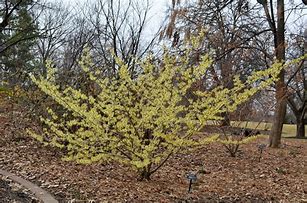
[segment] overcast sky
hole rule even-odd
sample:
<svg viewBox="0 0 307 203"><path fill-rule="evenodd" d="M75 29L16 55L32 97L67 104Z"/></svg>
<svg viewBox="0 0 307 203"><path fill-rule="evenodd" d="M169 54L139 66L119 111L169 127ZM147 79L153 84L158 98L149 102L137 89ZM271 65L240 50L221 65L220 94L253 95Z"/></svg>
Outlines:
<svg viewBox="0 0 307 203"><path fill-rule="evenodd" d="M154 35L157 31L160 26L165 19L165 14L169 5L170 5L171 1L172 0L149 0L149 3L151 7L148 18L149 17L146 30L146 33L150 33ZM90 1L94 2L97 0L63 0L61 1L69 6L76 7L74 6L83 5L85 2ZM145 0L138 0L141 2L145 2ZM58 0L48 0L51 1L60 1Z"/></svg>
<svg viewBox="0 0 307 203"><path fill-rule="evenodd" d="M171 1L172 0L149 0L150 5L151 7L151 11L150 16L152 16L154 17L153 21L160 21L165 17L165 13L167 9L168 5L170 5ZM68 5L73 6L77 6L75 5L81 4L82 5L83 3L89 1L87 0L61 0L64 2ZM88 0L91 1L95 2L95 0ZM140 0L143 1L145 0Z"/></svg>
<svg viewBox="0 0 307 203"><path fill-rule="evenodd" d="M149 0L151 7L151 9L149 15L150 18L147 25L147 29L146 32L148 32L154 34L160 26L165 18L165 14L167 10L171 3L171 0ZM306 10L305 10L298 13L297 14L293 13L292 14L290 19L288 19L287 25L295 29L297 29L297 26L302 25L307 23L306 18L307 13ZM85 2L90 1L94 2L98 0L63 0L61 1L65 3L68 5L73 7L79 5L77 4L83 5ZM295 3L301 3L301 0L294 0ZM291 0L285 0L286 5ZM298 16L304 15L304 18L298 18ZM147 0L138 0L141 2L145 2ZM251 2L255 3L257 1L255 0L251 0ZM60 1L58 0L48 0L51 1ZM123 2L126 0L122 0ZM299 19L299 21L295 20Z"/></svg>

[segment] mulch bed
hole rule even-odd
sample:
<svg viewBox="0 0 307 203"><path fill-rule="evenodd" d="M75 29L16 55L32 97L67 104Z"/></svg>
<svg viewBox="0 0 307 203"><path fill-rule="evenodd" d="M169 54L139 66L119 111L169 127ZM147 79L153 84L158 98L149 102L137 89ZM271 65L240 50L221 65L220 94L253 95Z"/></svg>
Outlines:
<svg viewBox="0 0 307 203"><path fill-rule="evenodd" d="M30 122L12 121L0 114L0 167L33 182L50 192L61 202L67 202L71 200L79 200L101 202L105 201L112 202L282 202L307 202L307 140L284 139L282 149L266 149L259 163L258 143L267 143L267 137L262 137L251 143L240 147L240 151L237 157L232 158L220 144L211 144L191 152L177 155L171 158L168 163L152 176L152 181L137 181L135 172L127 167L114 163L103 163L88 165L81 165L61 160L61 152L53 148L44 146L26 135L24 128L30 127ZM192 186L192 191L188 194L188 186L187 173L203 170L204 172L197 175L197 180ZM0 182L0 188L5 187Z"/></svg>

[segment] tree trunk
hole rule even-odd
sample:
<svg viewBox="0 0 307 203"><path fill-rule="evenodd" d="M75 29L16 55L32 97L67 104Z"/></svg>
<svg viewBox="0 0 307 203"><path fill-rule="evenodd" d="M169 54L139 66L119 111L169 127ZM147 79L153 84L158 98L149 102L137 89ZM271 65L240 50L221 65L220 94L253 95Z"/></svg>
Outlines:
<svg viewBox="0 0 307 203"><path fill-rule="evenodd" d="M150 177L152 173L150 171L150 167L146 167L142 169L141 168L140 173L139 180L141 181L146 180L150 180Z"/></svg>
<svg viewBox="0 0 307 203"><path fill-rule="evenodd" d="M297 128L296 137L299 138L305 138L305 126L303 122L301 121L299 122L297 122Z"/></svg>
<svg viewBox="0 0 307 203"><path fill-rule="evenodd" d="M222 76L221 81L222 84L225 88L232 89L234 86L233 78L232 73L233 75L231 68L232 67L231 64L230 65L228 61L227 63L227 59L223 58L220 63L221 75ZM224 118L221 121L221 126L230 126L231 122L230 118L230 114L229 112L225 112L220 115Z"/></svg>
<svg viewBox="0 0 307 203"><path fill-rule="evenodd" d="M230 120L230 116L228 112L225 112L220 115L224 118L221 120L221 124L219 125L224 126L230 126L231 122Z"/></svg>
<svg viewBox="0 0 307 203"><path fill-rule="evenodd" d="M296 122L297 120L296 127L297 131L296 132L296 137L299 138L305 138L305 127L304 120L304 116L300 114L301 115L295 115L296 117Z"/></svg>
<svg viewBox="0 0 307 203"><path fill-rule="evenodd" d="M284 77L285 73L283 69L279 75L279 79L276 84L276 104L273 125L271 131L269 142L269 146L275 148L280 146L281 142L281 137L284 118L286 114L286 88L284 80ZM277 3L277 32L273 34L276 39L277 44L275 46L276 58L279 62L283 62L285 59L285 31L284 8L284 0L278 0Z"/></svg>
<svg viewBox="0 0 307 203"><path fill-rule="evenodd" d="M271 130L269 142L269 146L275 148L279 147L281 143L281 138L283 125L283 121L286 113L286 103L285 99L277 99L277 101L279 101L276 106L274 117L273 125Z"/></svg>

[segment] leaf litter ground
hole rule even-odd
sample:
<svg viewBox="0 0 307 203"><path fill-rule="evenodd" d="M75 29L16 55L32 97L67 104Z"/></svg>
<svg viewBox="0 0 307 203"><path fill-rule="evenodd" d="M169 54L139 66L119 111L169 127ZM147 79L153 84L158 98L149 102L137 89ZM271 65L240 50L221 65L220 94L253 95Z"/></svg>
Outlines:
<svg viewBox="0 0 307 203"><path fill-rule="evenodd" d="M193 151L173 156L168 163L152 176L152 181L137 181L135 172L128 168L116 163L98 163L90 165L82 165L61 161L62 152L50 147L46 147L26 135L25 128L30 126L31 122L18 119L18 116L14 116L14 122L3 113L0 117L0 168L16 174L34 183L50 192L61 202L67 202L71 200L80 200L77 202L89 202L93 200L97 202L218 202L307 202L307 140L283 139L283 145L281 149L266 149L259 163L259 143L267 143L267 137L262 137L251 143L241 146L237 157L232 158L221 145L211 144ZM187 173L201 171L197 176L197 180L192 186L192 191L188 194L188 186Z"/></svg>

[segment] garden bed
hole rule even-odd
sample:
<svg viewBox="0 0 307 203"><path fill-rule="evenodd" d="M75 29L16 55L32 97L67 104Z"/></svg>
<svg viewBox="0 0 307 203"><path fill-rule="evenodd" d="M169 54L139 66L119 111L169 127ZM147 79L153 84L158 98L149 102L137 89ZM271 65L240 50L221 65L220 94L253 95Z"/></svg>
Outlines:
<svg viewBox="0 0 307 203"><path fill-rule="evenodd" d="M211 144L197 150L175 155L156 173L152 177L152 181L137 181L136 173L131 169L116 163L98 163L90 165L82 165L61 161L62 152L50 147L46 147L26 135L23 127L24 123L12 125L10 120L0 116L0 168L10 171L36 184L50 192L61 202L67 202L71 200L82 200L87 203L92 200L96 202L106 201L113 202L222 202L276 202L280 201L289 202L307 202L307 140L284 139L282 149L265 149L262 157L259 163L259 155L258 144L267 143L267 137L262 137L246 145L240 147L237 157L232 158L220 144ZM192 191L188 193L189 183L187 179L187 173L198 171L197 180L192 186ZM1 190L6 188L5 184L1 184ZM19 130L15 128L19 125Z"/></svg>

